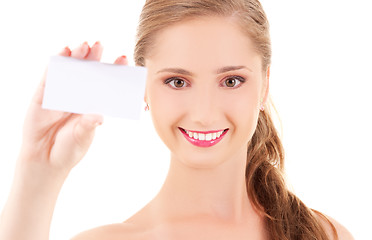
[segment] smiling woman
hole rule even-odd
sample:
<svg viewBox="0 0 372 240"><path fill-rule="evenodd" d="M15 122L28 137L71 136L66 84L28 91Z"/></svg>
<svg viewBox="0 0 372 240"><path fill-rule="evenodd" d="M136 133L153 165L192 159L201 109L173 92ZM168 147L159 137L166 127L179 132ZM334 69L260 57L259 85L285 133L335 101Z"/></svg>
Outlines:
<svg viewBox="0 0 372 240"><path fill-rule="evenodd" d="M177 186L177 176L194 176L189 170L202 169L208 173L199 170L204 183L220 181L230 186L247 186L248 197L238 187L235 191L211 184L206 185L198 183L201 179L196 177L190 178L191 185L203 192L203 189L213 189L215 196L208 194L209 198L203 197L208 204L219 201L220 196L234 196L229 205L230 211L229 218L251 220L257 213L256 229L269 229L262 237L266 236L271 239L291 239L300 237L304 239L319 239L338 238L334 225L328 220L332 231L327 233L321 218L327 219L324 215L309 209L294 195L287 190L282 175L284 159L282 146L268 113L264 110L268 97L269 68L271 60L271 50L267 19L258 1L195 1L171 3L164 1L148 1L142 13L135 58L137 64L148 67L149 73L145 100L152 111L153 121L159 135L172 153L171 166L166 183L157 198L176 191L166 187L168 181L173 183L173 187L182 188L181 184ZM214 209L210 215L224 220L223 209ZM214 132L222 132L217 145L212 139ZM188 208L190 216L198 216L196 206ZM209 207L200 205L199 213ZM166 84L171 85L170 89L163 86L164 78ZM181 202L179 209L188 204ZM164 13L172 12L172 18ZM240 238L253 236L242 234ZM243 205L235 205L236 200ZM155 207L150 203L148 208ZM232 235L224 237L231 239ZM233 212L240 213L234 216Z"/></svg>
<svg viewBox="0 0 372 240"><path fill-rule="evenodd" d="M271 59L271 46L268 21L259 0L147 0L142 11L134 56L136 65L147 67L148 73L144 100L158 134L171 153L170 166L165 182L156 196L142 209L122 223L103 226L79 234L74 239L277 239L352 239L351 234L339 223L319 212L309 208L293 193L289 190L284 179L284 153L281 141L271 118L269 96L269 86ZM11 192L0 219L0 238L5 240L24 239L48 239L49 228L58 194L72 168L78 164L86 153L93 139L95 128L102 123L102 117L93 115L80 115L46 110L41 108L44 79L33 99L25 121L22 147ZM75 49L63 48L61 56L100 61L103 46L97 41L92 47L85 43ZM114 63L124 65L128 64L126 57L119 57Z"/></svg>

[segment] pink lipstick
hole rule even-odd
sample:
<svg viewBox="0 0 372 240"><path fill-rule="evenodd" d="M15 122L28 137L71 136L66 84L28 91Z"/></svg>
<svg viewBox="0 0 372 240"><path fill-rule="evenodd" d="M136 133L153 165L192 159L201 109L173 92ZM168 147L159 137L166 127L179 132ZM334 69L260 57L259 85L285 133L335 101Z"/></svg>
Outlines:
<svg viewBox="0 0 372 240"><path fill-rule="evenodd" d="M196 146L201 147L210 147L215 145L222 140L224 136L225 136L229 129L222 130L208 131L192 131L186 130L182 128L179 128L179 129L186 139L191 143Z"/></svg>

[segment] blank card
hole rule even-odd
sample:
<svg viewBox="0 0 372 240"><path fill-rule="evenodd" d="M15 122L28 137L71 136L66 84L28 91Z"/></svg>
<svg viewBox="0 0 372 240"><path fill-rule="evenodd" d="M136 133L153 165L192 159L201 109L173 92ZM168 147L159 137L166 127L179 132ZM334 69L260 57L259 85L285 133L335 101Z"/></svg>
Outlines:
<svg viewBox="0 0 372 240"><path fill-rule="evenodd" d="M81 60L70 57L52 56L48 67L42 107L47 109L82 114L96 114L133 119L139 119L144 99L146 77L147 73L146 68L142 67L134 67L112 64L103 63L95 61Z"/></svg>

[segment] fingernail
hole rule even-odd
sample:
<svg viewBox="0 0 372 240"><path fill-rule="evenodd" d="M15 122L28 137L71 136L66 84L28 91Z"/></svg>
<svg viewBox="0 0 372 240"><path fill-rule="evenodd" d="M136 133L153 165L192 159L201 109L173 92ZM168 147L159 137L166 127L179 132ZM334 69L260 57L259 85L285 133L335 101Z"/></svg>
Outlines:
<svg viewBox="0 0 372 240"><path fill-rule="evenodd" d="M88 45L87 42L84 42L79 46L75 48L83 48L87 46Z"/></svg>
<svg viewBox="0 0 372 240"><path fill-rule="evenodd" d="M83 42L85 43L82 43L81 47L84 49L88 49L89 47L88 42Z"/></svg>
<svg viewBox="0 0 372 240"><path fill-rule="evenodd" d="M62 54L66 52L69 53L71 53L71 51L69 47L67 46L64 48L63 49L60 53Z"/></svg>
<svg viewBox="0 0 372 240"><path fill-rule="evenodd" d="M96 41L94 45L102 44L100 42L100 41Z"/></svg>
<svg viewBox="0 0 372 240"><path fill-rule="evenodd" d="M99 126L103 124L103 119L101 115L99 119L96 119L96 122L94 123L95 127Z"/></svg>
<svg viewBox="0 0 372 240"><path fill-rule="evenodd" d="M122 55L121 58L127 58L126 55Z"/></svg>
<svg viewBox="0 0 372 240"><path fill-rule="evenodd" d="M87 42L84 42L81 47L81 51L83 55L83 59L84 58L89 54L91 48L90 47Z"/></svg>

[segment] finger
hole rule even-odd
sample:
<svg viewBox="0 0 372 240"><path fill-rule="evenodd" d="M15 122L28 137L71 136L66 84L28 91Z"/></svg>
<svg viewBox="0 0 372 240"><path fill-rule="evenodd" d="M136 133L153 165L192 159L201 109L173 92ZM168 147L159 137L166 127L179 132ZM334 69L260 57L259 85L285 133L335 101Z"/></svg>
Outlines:
<svg viewBox="0 0 372 240"><path fill-rule="evenodd" d="M45 86L46 77L47 73L47 69L46 69L43 76L41 81L37 88L32 100L32 102L36 103L37 105L41 105L43 100L43 97Z"/></svg>
<svg viewBox="0 0 372 240"><path fill-rule="evenodd" d="M66 57L71 56L71 52L70 48L66 46L59 54L61 56L65 56Z"/></svg>
<svg viewBox="0 0 372 240"><path fill-rule="evenodd" d="M90 48L87 42L85 42L78 47L72 50L71 54L71 58L72 57L80 59L83 59L89 54L90 50Z"/></svg>
<svg viewBox="0 0 372 240"><path fill-rule="evenodd" d="M82 115L81 116L81 120L80 120L82 124L91 125L93 125L95 127L102 124L103 122L103 117L102 115L94 114L84 114Z"/></svg>
<svg viewBox="0 0 372 240"><path fill-rule="evenodd" d="M80 116L78 121L75 126L74 132L74 136L77 143L85 153L86 149L87 150L90 145L92 141L94 136L95 128L103 123L103 117L100 115L89 114L85 114Z"/></svg>
<svg viewBox="0 0 372 240"><path fill-rule="evenodd" d="M98 41L91 47L90 51L86 57L87 60L90 60L99 61L101 58L103 50L103 48L102 44Z"/></svg>
<svg viewBox="0 0 372 240"><path fill-rule="evenodd" d="M87 114L70 114L63 125L63 127L59 129L55 138L54 144L53 148L50 153L50 158L56 165L64 168L70 170L81 160L88 150L93 140L95 134L95 130L98 125L102 124L103 117L99 115Z"/></svg>
<svg viewBox="0 0 372 240"><path fill-rule="evenodd" d="M126 56L124 55L119 57L118 57L114 63L114 64L127 65L128 65L128 60Z"/></svg>
<svg viewBox="0 0 372 240"><path fill-rule="evenodd" d="M33 102L34 102L38 105L41 105L43 100L43 97L45 86L46 77L48 69L46 69L44 73L41 81L37 89L35 95L34 93ZM67 57L71 55L71 51L70 48L66 46L59 54L61 56L65 56Z"/></svg>

